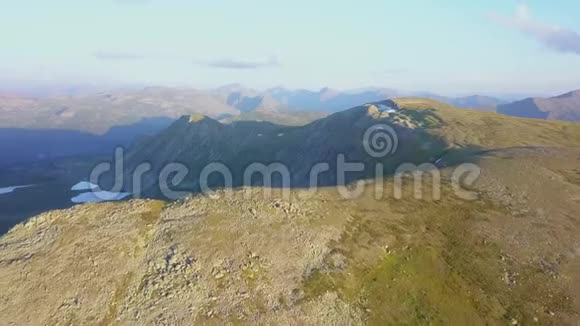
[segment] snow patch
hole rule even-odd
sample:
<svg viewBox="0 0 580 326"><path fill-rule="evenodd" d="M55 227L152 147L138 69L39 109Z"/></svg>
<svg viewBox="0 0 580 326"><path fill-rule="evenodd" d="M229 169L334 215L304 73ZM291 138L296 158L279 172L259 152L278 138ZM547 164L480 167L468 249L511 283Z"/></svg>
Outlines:
<svg viewBox="0 0 580 326"><path fill-rule="evenodd" d="M393 113L397 111L390 106L382 104L377 104L375 105L379 110L380 111L386 113Z"/></svg>
<svg viewBox="0 0 580 326"><path fill-rule="evenodd" d="M98 191L94 192L90 192L82 193L70 199L74 203L85 203L90 202L94 203L106 201L116 201L121 200L129 196L130 193L121 192Z"/></svg>
<svg viewBox="0 0 580 326"><path fill-rule="evenodd" d="M76 184L72 187L71 188L72 191L76 191L89 190L98 189L98 185L94 184L90 182L84 181L82 181Z"/></svg>

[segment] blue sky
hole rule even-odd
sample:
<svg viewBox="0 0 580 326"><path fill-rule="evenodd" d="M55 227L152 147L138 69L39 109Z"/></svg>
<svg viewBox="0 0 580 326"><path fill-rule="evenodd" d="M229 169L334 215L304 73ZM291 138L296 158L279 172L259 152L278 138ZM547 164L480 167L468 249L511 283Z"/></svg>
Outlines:
<svg viewBox="0 0 580 326"><path fill-rule="evenodd" d="M238 82L258 89L279 86L295 88L318 88L326 86L343 89L373 86L413 90L424 90L453 95L474 93L491 94L517 93L554 94L580 88L580 5L577 0L519 2L506 0L466 1L391 1L379 0L357 1L259 1L115 0L18 0L0 0L0 79L26 81L116 83L141 83L167 85L185 85L203 88Z"/></svg>

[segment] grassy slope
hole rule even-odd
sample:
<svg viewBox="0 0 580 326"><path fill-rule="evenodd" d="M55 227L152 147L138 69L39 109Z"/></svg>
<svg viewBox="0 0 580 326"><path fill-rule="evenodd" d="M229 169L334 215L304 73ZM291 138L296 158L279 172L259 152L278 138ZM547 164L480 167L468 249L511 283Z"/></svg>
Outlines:
<svg viewBox="0 0 580 326"><path fill-rule="evenodd" d="M577 123L554 121L549 121L511 117L489 112L484 112L465 110L460 110L450 105L431 100L411 98L402 98L393 100L401 107L408 110L421 111L432 109L434 114L441 118L444 123L433 132L440 135L446 139L450 145L459 147L470 146L480 146L486 148L502 148L520 146L580 147L580 127Z"/></svg>
<svg viewBox="0 0 580 326"><path fill-rule="evenodd" d="M401 221L386 213L377 202L369 201L364 206L364 213L355 217L350 229L336 245L335 250L348 257L351 266L343 271L321 271L310 276L304 283L309 296L316 297L328 291L337 291L351 303L359 306L368 313L368 322L372 324L489 324L518 322L531 323L537 319L547 324L558 322L550 318L553 311L573 314L570 301L562 286L533 266L508 262L502 259L502 252L509 249L488 241L473 231L474 219L499 219L509 216L505 207L486 200L469 203L450 200L444 194L444 201L437 204L411 200L388 202L392 210L409 218ZM404 113L424 122L430 133L443 137L451 148L472 148L485 149L530 146L566 147L575 148L580 147L580 125L572 123L525 119L503 116L493 113L466 111L431 100L405 98L394 100ZM521 276L520 283L512 287L506 285L501 276L508 270Z"/></svg>
<svg viewBox="0 0 580 326"><path fill-rule="evenodd" d="M564 315L574 314L571 301L564 285L534 266L503 258L510 249L492 241L474 230L474 225L483 220L498 220L510 218L506 209L483 198L475 202L463 202L455 199L449 194L444 194L442 201L436 203L412 199L409 194L403 201L387 201L381 202L368 198L346 204L339 209L353 214L354 218L340 240L333 244L332 250L346 257L346 269L325 268L309 276L304 283L307 300L318 298L326 292L337 292L342 299L365 313L367 323L371 325L399 324L412 325L462 325L507 324L515 320L525 324L532 324L535 317L544 324L558 324L559 318L551 316L553 312ZM505 275L517 275L517 284L507 284Z"/></svg>
<svg viewBox="0 0 580 326"><path fill-rule="evenodd" d="M379 202L365 198L353 204L356 208L350 228L334 246L334 250L347 257L348 267L343 270L326 269L313 274L304 282L308 298L315 298L329 291L336 291L343 298L367 313L367 322L374 325L401 324L471 325L522 323L558 324L567 318L578 318L565 283L532 264L524 263L538 258L513 253L517 249L506 247L503 241L495 242L478 233L475 226L483 220L499 229L502 221L512 219L509 208L484 196L476 202L456 201L450 193L444 194L441 202L429 202L412 199L410 195L402 201ZM482 149L525 146L580 147L580 124L506 117L493 113L465 111L435 101L420 99L399 99L395 102L408 114L419 120L428 121L429 131L447 140L452 148L476 147ZM511 252L517 258L505 259L506 252ZM567 242L556 237L550 241ZM517 274L517 282L508 279ZM494 168L499 168L504 164L499 161ZM517 183L526 188L521 178ZM522 225L530 222L521 220Z"/></svg>
<svg viewBox="0 0 580 326"><path fill-rule="evenodd" d="M306 125L307 124L318 119L325 117L328 114L324 112L311 111L289 110L284 110L280 111L255 111L245 112L227 119L223 122L229 123L235 121L266 121L281 125L296 126Z"/></svg>

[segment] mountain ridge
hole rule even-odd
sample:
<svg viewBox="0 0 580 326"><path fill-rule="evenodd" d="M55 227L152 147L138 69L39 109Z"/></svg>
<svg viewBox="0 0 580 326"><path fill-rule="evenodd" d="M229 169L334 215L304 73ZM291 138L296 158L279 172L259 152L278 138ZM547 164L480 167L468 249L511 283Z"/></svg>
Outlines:
<svg viewBox="0 0 580 326"><path fill-rule="evenodd" d="M524 117L543 119L580 122L580 90L576 90L559 95L547 98L528 98L507 104L498 105L496 111L503 114Z"/></svg>
<svg viewBox="0 0 580 326"><path fill-rule="evenodd" d="M184 116L151 140L129 149L127 156L126 175L130 174L142 162L151 162L154 176L169 162L179 162L185 165L190 173L178 188L195 192L200 190L196 177L207 164L218 161L232 170L234 186L241 186L243 169L254 162L266 164L276 162L284 164L290 171L292 187L308 186L310 168L318 162L329 162L330 172L321 176L320 183L324 185L336 185L336 160L339 154L348 153L348 159L367 163L368 167L380 162L384 165L384 173L392 174L398 165L405 162L412 163L433 162L445 155L461 155L486 148L498 148L534 145L538 146L580 146L580 131L576 125L562 122L540 121L503 116L495 113L466 111L434 100L411 98L398 98L370 103L335 113L302 126L285 126L265 122L240 121L225 124L210 118L190 120L190 116ZM401 144L395 154L382 159L375 160L366 153L363 144L365 131L381 124L391 126ZM146 178L143 184L147 194L160 196L155 179ZM347 182L372 175L370 170L348 178ZM271 185L280 186L283 180L275 176Z"/></svg>

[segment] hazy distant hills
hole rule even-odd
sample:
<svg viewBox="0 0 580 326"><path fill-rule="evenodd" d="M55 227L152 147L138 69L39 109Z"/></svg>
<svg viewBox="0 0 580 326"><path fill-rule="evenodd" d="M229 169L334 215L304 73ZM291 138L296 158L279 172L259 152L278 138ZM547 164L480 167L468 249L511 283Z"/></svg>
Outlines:
<svg viewBox="0 0 580 326"><path fill-rule="evenodd" d="M84 83L82 82L71 84L55 82L33 81L26 81L2 80L0 76L0 95L8 95L29 98L27 97L39 98L72 97L95 95L100 93L123 89L127 90L141 88L144 86L131 85L115 86L111 85Z"/></svg>
<svg viewBox="0 0 580 326"><path fill-rule="evenodd" d="M520 117L553 120L559 120L580 122L580 89L557 96L548 98L528 98L523 100L497 106L497 112L503 114Z"/></svg>
<svg viewBox="0 0 580 326"><path fill-rule="evenodd" d="M314 110L321 111L334 112L339 111L365 103L379 101L399 95L396 91L385 89L373 89L353 91L342 91L326 88L317 91L305 90L289 90L281 88L266 90L266 94L280 102L282 106L291 109Z"/></svg>
<svg viewBox="0 0 580 326"><path fill-rule="evenodd" d="M506 101L494 97L477 95L463 97L453 98L443 101L455 106L465 108L473 108L482 110L487 111L493 111L493 108L497 105L506 103Z"/></svg>
<svg viewBox="0 0 580 326"><path fill-rule="evenodd" d="M400 91L388 88L364 88L344 91L328 88L323 88L316 91L303 89L293 90L279 87L266 90L262 92L247 88L237 84L233 84L216 89L213 93L223 98L227 104L234 106L242 112L246 112L258 109L281 109L306 111L335 112L340 111L366 103L375 102L394 97L419 97L432 99L459 107L480 109L491 108L499 104L507 103L507 101L489 96L476 95L461 97L448 97L426 92L414 92Z"/></svg>
<svg viewBox="0 0 580 326"><path fill-rule="evenodd" d="M399 91L387 88L365 88L345 91L327 88L316 90L299 89L295 90L280 87L260 91L237 84L233 84L210 90L200 90L189 88L167 87L148 87L136 89L120 89L88 94L77 92L75 96L42 97L11 95L0 96L0 128L56 129L67 130L75 130L97 134L104 134L111 128L136 123L145 118L163 118L176 119L182 115L199 114L226 121L245 120L262 120L291 125L308 123L327 114L340 111L366 103L375 102L394 97L420 97L432 99L459 107L490 111L497 107L498 112L513 115L532 117L545 117L549 119L577 120L578 91L549 99L530 99L510 104L501 99L488 96L476 95L461 97L447 97L432 93ZM306 111L317 112L312 115ZM542 114L549 111L553 114Z"/></svg>
<svg viewBox="0 0 580 326"><path fill-rule="evenodd" d="M388 98L404 96L415 96L413 92L404 92L383 88L372 88L344 91L326 88L315 91L302 89L296 90L281 88L274 88L262 91L247 88L237 84L233 84L211 90L199 90L188 88L164 87L147 87L139 89L128 89L110 90L93 94L78 92L73 96L35 96L39 91L30 91L32 96L8 95L0 96L0 128L56 129L65 130L75 130L97 134L105 134L110 128L136 123L145 118L169 118L174 119L186 114L201 114L214 118L234 117L246 113L241 119L249 119L254 116L281 124L293 124L310 122L326 114L344 110L365 103L380 101ZM426 97L462 107L482 108L502 103L502 101L491 97L475 96L460 98L450 98L431 94ZM319 113L311 114L304 111L314 111ZM49 89L48 94L53 90Z"/></svg>
<svg viewBox="0 0 580 326"><path fill-rule="evenodd" d="M238 110L220 101L215 97L204 92L192 89L151 87L132 91L120 91L87 96L25 99L25 103L17 102L13 99L4 100L0 97L0 127L9 128L18 128L78 130L99 134L104 134L112 127L136 123L145 118L161 117L166 118L176 118L185 114L198 113L216 117L227 114L239 114Z"/></svg>
<svg viewBox="0 0 580 326"><path fill-rule="evenodd" d="M299 90L294 91L281 88L266 90L266 94L281 102L283 106L290 108L298 108L306 110L310 109L322 111L334 112L365 103L380 101L387 98L402 97L417 97L436 100L445 103L462 108L470 108L487 111L492 111L496 105L508 103L507 100L489 96L479 95L474 95L459 97L449 97L427 92L417 92L401 91L385 88L367 88L355 90L341 91L325 88L319 91Z"/></svg>

